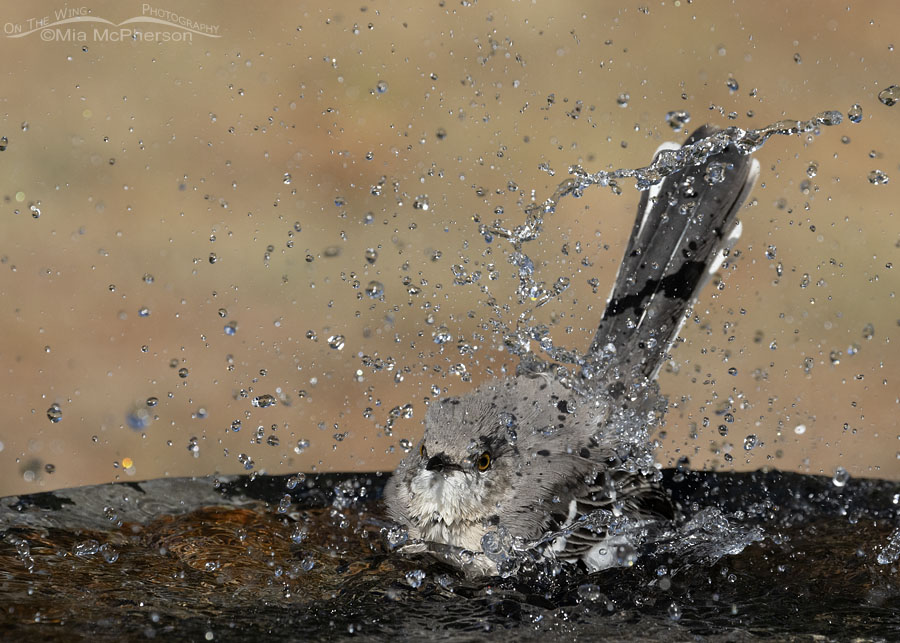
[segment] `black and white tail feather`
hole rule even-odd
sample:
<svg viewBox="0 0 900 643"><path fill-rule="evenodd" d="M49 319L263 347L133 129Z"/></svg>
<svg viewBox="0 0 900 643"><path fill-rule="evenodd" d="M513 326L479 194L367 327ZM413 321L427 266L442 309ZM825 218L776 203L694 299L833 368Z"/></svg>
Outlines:
<svg viewBox="0 0 900 643"><path fill-rule="evenodd" d="M500 528L521 541L546 542L545 551L595 570L610 566L615 536L582 519L601 508L621 517L632 527L673 516L667 496L650 478L620 467L621 441L609 427L614 408L627 409L630 402L626 393L655 379L689 310L741 232L736 216L758 177L758 162L730 147L699 165L671 175L642 196L635 224L611 294L588 355L605 364L609 393L590 400L581 398L548 375L493 381L462 397L432 402L426 415L424 440L401 462L385 490L388 516L407 527L410 537L432 544L431 553L461 548L477 554L461 565L471 574L497 574L502 565L486 554ZM686 141L691 144L715 133L716 129L704 125ZM681 147L673 144L659 148L677 150ZM548 542L547 534L563 534Z"/></svg>
<svg viewBox="0 0 900 643"><path fill-rule="evenodd" d="M741 227L736 215L756 182L759 172L759 162L729 146L724 152L711 158L708 162L669 176L661 183L642 193L637 218L610 297L590 349L590 353L598 353L611 345L619 356L617 362L636 365L639 374L654 379L685 319L686 313L696 300L700 292L720 267L724 257L740 236ZM713 135L717 129L703 125L687 139L685 146ZM656 151L681 149L677 143L666 143Z"/></svg>

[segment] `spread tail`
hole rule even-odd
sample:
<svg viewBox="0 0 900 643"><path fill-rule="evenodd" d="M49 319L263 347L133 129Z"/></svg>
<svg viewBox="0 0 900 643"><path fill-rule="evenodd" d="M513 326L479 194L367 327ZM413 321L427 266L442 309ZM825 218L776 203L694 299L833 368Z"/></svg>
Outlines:
<svg viewBox="0 0 900 643"><path fill-rule="evenodd" d="M730 145L723 153L712 156L704 163L670 175L660 184L643 192L634 228L602 320L591 345L591 354L598 354L611 344L615 349L617 363L651 379L655 377L683 323L686 311L694 304L701 290L720 266L724 255L741 234L736 215L755 183L759 173L759 163ZM702 126L687 139L686 145L714 134L717 130L710 126ZM678 144L668 144L659 149L679 149Z"/></svg>

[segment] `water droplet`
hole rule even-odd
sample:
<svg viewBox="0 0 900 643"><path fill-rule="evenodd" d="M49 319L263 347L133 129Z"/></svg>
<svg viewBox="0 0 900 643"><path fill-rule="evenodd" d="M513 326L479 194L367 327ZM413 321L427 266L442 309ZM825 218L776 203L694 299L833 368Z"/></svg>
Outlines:
<svg viewBox="0 0 900 643"><path fill-rule="evenodd" d="M839 466L836 469L832 479L832 483L837 487L844 487L850 478L850 475L843 467Z"/></svg>
<svg viewBox="0 0 900 643"><path fill-rule="evenodd" d="M802 64L802 59L800 54L796 52L793 56L793 58L794 62L798 64Z"/></svg>
<svg viewBox="0 0 900 643"><path fill-rule="evenodd" d="M231 336L235 335L237 333L238 325L237 321L230 321L224 325L224 330L225 334Z"/></svg>
<svg viewBox="0 0 900 643"><path fill-rule="evenodd" d="M231 424L231 428L232 432L238 432L240 431L242 427L242 423L240 419L234 419Z"/></svg>
<svg viewBox="0 0 900 643"><path fill-rule="evenodd" d="M100 543L93 539L86 540L76 543L73 548L73 555L81 557L85 557L94 555L100 551Z"/></svg>
<svg viewBox="0 0 900 643"><path fill-rule="evenodd" d="M679 204L678 211L679 215L686 216L691 216L696 211L697 207L697 202L692 200L688 200L690 201L685 201Z"/></svg>
<svg viewBox="0 0 900 643"><path fill-rule="evenodd" d="M615 547L615 559L617 566L628 567L632 567L635 563L638 557L637 552L634 547L628 544L622 544Z"/></svg>
<svg viewBox="0 0 900 643"><path fill-rule="evenodd" d="M710 185L715 185L723 182L726 177L726 167L724 163L712 162L707 167L704 177L705 182Z"/></svg>
<svg viewBox="0 0 900 643"><path fill-rule="evenodd" d="M62 420L63 414L60 405L54 402L47 410L47 416L49 420L53 423L57 423Z"/></svg>
<svg viewBox="0 0 900 643"><path fill-rule="evenodd" d="M676 110L678 111L671 111L666 114L665 119L669 126L676 132L680 131L686 124L690 122L691 118L690 114L686 111Z"/></svg>
<svg viewBox="0 0 900 643"><path fill-rule="evenodd" d="M767 259L772 260L776 259L777 247L774 245L768 245L766 251L765 255Z"/></svg>
<svg viewBox="0 0 900 643"><path fill-rule="evenodd" d="M376 249L372 248L367 248L365 251L365 260L370 264L374 264L378 257L378 253Z"/></svg>
<svg viewBox="0 0 900 643"><path fill-rule="evenodd" d="M883 185L889 183L889 177L882 171L878 169L870 171L867 177L869 182L874 185Z"/></svg>
<svg viewBox="0 0 900 643"><path fill-rule="evenodd" d="M871 340L874 335L874 328L873 324L869 323L864 326L863 331L863 338L867 340Z"/></svg>
<svg viewBox="0 0 900 643"><path fill-rule="evenodd" d="M379 80L375 86L375 91L379 94L385 94L388 90L388 85L384 80Z"/></svg>
<svg viewBox="0 0 900 643"><path fill-rule="evenodd" d="M6 136L2 136L1 138L0 136L0 152L6 151L8 147L8 139Z"/></svg>
<svg viewBox="0 0 900 643"><path fill-rule="evenodd" d="M585 601L594 602L600 601L604 596L604 595L601 589L598 585L591 583L586 583L579 586L577 590L579 596Z"/></svg>
<svg viewBox="0 0 900 643"><path fill-rule="evenodd" d="M185 367L181 367L177 372L178 376L183 379L187 378L189 374L189 370Z"/></svg>
<svg viewBox="0 0 900 643"><path fill-rule="evenodd" d="M105 543L99 547L99 552L102 556L105 562L111 564L115 563L118 559L119 555L118 551L113 548L111 544Z"/></svg>
<svg viewBox="0 0 900 643"><path fill-rule="evenodd" d="M671 620L676 621L680 620L682 616L682 612L680 607L676 603L672 602L668 608L668 615Z"/></svg>
<svg viewBox="0 0 900 643"><path fill-rule="evenodd" d="M807 174L810 178L814 178L818 172L818 164L815 162L811 162L807 168Z"/></svg>
<svg viewBox="0 0 900 643"><path fill-rule="evenodd" d="M814 366L815 360L811 357L804 357L804 373L809 374Z"/></svg>
<svg viewBox="0 0 900 643"><path fill-rule="evenodd" d="M151 424L153 417L148 409L146 404L137 403L130 408L126 415L126 423L131 429L138 430L142 430L146 428Z"/></svg>
<svg viewBox="0 0 900 643"><path fill-rule="evenodd" d="M388 529L386 536L389 546L393 548L400 546L408 541L408 531L399 525L397 526L393 526Z"/></svg>
<svg viewBox="0 0 900 643"><path fill-rule="evenodd" d="M620 93L617 98L616 101L619 106L624 108L627 107L628 103L630 99L630 95L627 93Z"/></svg>
<svg viewBox="0 0 900 643"><path fill-rule="evenodd" d="M758 437L754 434L750 434L745 437L743 445L744 450L748 451L753 449L758 443Z"/></svg>
<svg viewBox="0 0 900 643"><path fill-rule="evenodd" d="M848 112L848 116L849 120L853 123L861 123L863 116L863 111L861 105L857 104L852 105Z"/></svg>
<svg viewBox="0 0 900 643"><path fill-rule="evenodd" d="M411 571L406 574L406 580L409 585L413 588L419 588L426 576L426 574L423 570L417 569Z"/></svg>
<svg viewBox="0 0 900 643"><path fill-rule="evenodd" d="M150 309L146 307L143 307L139 308L138 313L139 317L149 317L150 313Z"/></svg>
<svg viewBox="0 0 900 643"><path fill-rule="evenodd" d="M277 405L277 399L273 395L269 394L265 394L255 397L251 401L251 405L255 407L262 408L266 408L271 407Z"/></svg>
<svg viewBox="0 0 900 643"><path fill-rule="evenodd" d="M392 408L389 412L389 416L392 418L398 418L409 419L413 417L413 408L414 408L412 404L407 403L407 404L400 406L399 405Z"/></svg>
<svg viewBox="0 0 900 643"><path fill-rule="evenodd" d="M299 484L305 481L306 477L304 473L299 473L289 477L286 483L286 487L288 490L292 490L296 488Z"/></svg>
<svg viewBox="0 0 900 643"><path fill-rule="evenodd" d="M798 435L801 435L805 433L807 429L806 425L802 424L797 424L794 429L794 433Z"/></svg>
<svg viewBox="0 0 900 643"><path fill-rule="evenodd" d="M290 173L285 172L283 176L283 184L288 185L290 185L292 181L292 177L291 177Z"/></svg>
<svg viewBox="0 0 900 643"><path fill-rule="evenodd" d="M732 77L729 77L726 82L726 85L730 93L734 93L739 90L739 86L737 80Z"/></svg>
<svg viewBox="0 0 900 643"><path fill-rule="evenodd" d="M370 298L377 299L381 298L384 294L384 285L380 282L375 280L371 280L366 287L365 292Z"/></svg>
<svg viewBox="0 0 900 643"><path fill-rule="evenodd" d="M292 531L291 535L291 539L295 544L299 544L303 542L308 536L309 530L307 526L303 525L296 525Z"/></svg>
<svg viewBox="0 0 900 643"><path fill-rule="evenodd" d="M252 470L255 465L254 461L248 455L244 453L240 453L237 457L238 461L243 465L245 470Z"/></svg>
<svg viewBox="0 0 900 643"><path fill-rule="evenodd" d="M501 428L508 430L513 430L517 428L517 420L516 416L511 413L505 412L501 412L498 414L498 418Z"/></svg>
<svg viewBox="0 0 900 643"><path fill-rule="evenodd" d="M294 448L294 452L298 454L302 454L308 447L309 449L310 444L309 440L304 439L300 439Z"/></svg>
<svg viewBox="0 0 900 643"><path fill-rule="evenodd" d="M900 99L900 88L896 85L892 85L878 93L878 98L881 103L889 107L895 106Z"/></svg>
<svg viewBox="0 0 900 643"><path fill-rule="evenodd" d="M453 340L453 336L445 326L440 326L433 334L433 339L434 343L439 344L444 344Z"/></svg>
<svg viewBox="0 0 900 643"><path fill-rule="evenodd" d="M333 349L338 350L342 350L345 345L345 336L338 334L328 337L328 346Z"/></svg>

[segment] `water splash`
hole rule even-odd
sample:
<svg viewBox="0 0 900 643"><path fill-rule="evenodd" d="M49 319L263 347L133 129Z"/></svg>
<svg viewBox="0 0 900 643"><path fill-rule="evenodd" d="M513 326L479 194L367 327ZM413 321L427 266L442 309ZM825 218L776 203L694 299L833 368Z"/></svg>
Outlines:
<svg viewBox="0 0 900 643"><path fill-rule="evenodd" d="M623 168L592 173L577 165L569 168L570 177L560 183L546 200L526 206L524 223L506 228L501 221L479 225L479 232L485 240L504 239L512 246L507 260L516 267L519 282L516 292L519 304L528 306L518 316L512 329L504 320L503 311L494 303L495 314L489 323L502 338L506 351L520 359L518 372L551 372L568 386L577 385L576 373L588 380L613 363L615 347L603 347L598 354L555 345L550 337L549 329L535 320L534 311L555 299L569 287L569 279L561 278L549 283L538 278L536 263L525 251L526 244L539 238L542 232L545 218L554 213L562 200L569 197L580 198L589 187L608 187L617 195L622 193L621 181L634 179L637 190L645 191L659 184L668 176L706 163L732 146L745 155L757 152L772 136L817 133L821 127L839 125L843 120L842 112L828 109L807 120L782 120L758 129L728 128L679 148L661 150L649 165L635 169ZM711 163L710 181L723 178L727 168Z"/></svg>
<svg viewBox="0 0 900 643"><path fill-rule="evenodd" d="M900 528L896 528L891 534L887 542L877 556L877 562L882 565L894 564L900 557Z"/></svg>
<svg viewBox="0 0 900 643"><path fill-rule="evenodd" d="M515 536L502 526L482 537L481 552L474 552L450 545L419 540L409 540L406 531L393 526L387 537L390 546L407 555L429 553L477 576L483 575L486 569L491 575L509 578L530 570L545 576L555 576L563 562L555 557L554 543L580 530L588 530L602 535L606 550L607 567L632 567L639 559L639 552L654 551L656 555L680 561L671 573L681 573L699 567L709 567L724 557L740 554L750 544L763 542L767 533L760 524L746 523L737 517L748 518L747 513L729 514L716 507L705 507L679 524L666 521L631 517L604 509L599 509L580 517L560 529L548 531L538 538L530 540ZM894 562L900 550L900 530L896 530L879 554L879 561Z"/></svg>
<svg viewBox="0 0 900 643"><path fill-rule="evenodd" d="M538 238L542 231L545 216L553 214L562 200L567 197L580 198L586 189L596 186L609 188L616 194L621 194L620 180L634 179L637 190L645 191L660 183L668 176L705 163L712 157L723 153L731 145L744 155L756 152L774 135L800 135L817 131L822 126L839 125L843 120L843 114L836 110L827 110L808 120L782 120L758 129L745 130L738 127L730 127L678 149L661 151L648 166L634 169L622 168L616 170L591 173L577 164L569 168L570 178L560 183L549 198L540 204L534 203L525 208L525 222L511 229L495 224L482 224L479 229L481 235L507 239L513 248L509 261L519 268L520 283L517 292L521 303L532 301L536 307L544 305L558 294L534 279L534 263L523 251L524 244Z"/></svg>
<svg viewBox="0 0 900 643"><path fill-rule="evenodd" d="M706 507L677 529L677 537L669 540L659 548L659 553L670 553L687 565L696 564L711 565L724 556L737 555L753 542L760 542L764 539L765 531L758 525L746 525L730 519L723 511L714 507Z"/></svg>

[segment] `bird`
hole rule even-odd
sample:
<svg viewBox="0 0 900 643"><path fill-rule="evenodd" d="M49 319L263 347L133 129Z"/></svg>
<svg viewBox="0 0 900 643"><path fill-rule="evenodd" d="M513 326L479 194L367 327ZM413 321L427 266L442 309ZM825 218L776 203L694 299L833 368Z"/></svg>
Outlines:
<svg viewBox="0 0 900 643"><path fill-rule="evenodd" d="M472 576L508 575L516 569L516 552L574 563L590 572L633 562L631 543L621 525L635 527L673 518L672 504L657 482L659 472L647 443L667 408L656 384L657 375L702 288L709 282L741 233L738 214L759 176L759 163L730 144L723 150L703 145L722 130L704 124L682 144L664 143L655 154L700 159L666 175L641 195L636 220L613 287L585 360L591 386L574 386L548 373L520 369L516 376L488 381L465 395L432 401L426 413L424 437L402 460L385 486L386 515L405 532L407 551L424 551L439 555Z"/></svg>

